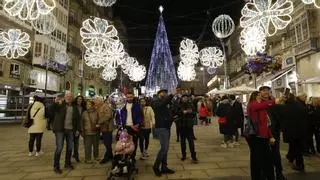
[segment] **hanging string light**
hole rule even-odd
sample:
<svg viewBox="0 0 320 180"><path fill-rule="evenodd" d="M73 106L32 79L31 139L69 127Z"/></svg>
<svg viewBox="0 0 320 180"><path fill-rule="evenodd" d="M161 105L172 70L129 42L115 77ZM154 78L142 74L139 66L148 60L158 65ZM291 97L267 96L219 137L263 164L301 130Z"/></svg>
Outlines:
<svg viewBox="0 0 320 180"><path fill-rule="evenodd" d="M107 54L106 54L108 58L106 60L107 62L105 64L110 67L112 68L116 68L123 63L124 59L125 53L123 45L120 41L117 42L109 45L107 50Z"/></svg>
<svg viewBox="0 0 320 180"><path fill-rule="evenodd" d="M43 15L48 14L56 7L56 3L55 0L5 0L4 6L3 7L6 12L11 16L16 16L22 20L33 20L38 19L40 15Z"/></svg>
<svg viewBox="0 0 320 180"><path fill-rule="evenodd" d="M194 65L198 63L199 53L198 47L195 42L189 39L185 39L181 41L179 51L180 51L180 55L181 61L182 61L186 64L190 65Z"/></svg>
<svg viewBox="0 0 320 180"><path fill-rule="evenodd" d="M6 32L7 31L0 32L0 56L4 56L9 59L17 59L18 57L25 56L29 51L29 49L31 45L30 36L25 32L23 32L19 29L10 29Z"/></svg>
<svg viewBox="0 0 320 180"><path fill-rule="evenodd" d="M59 63L63 65L66 65L70 60L70 59L67 53L65 52L57 52L59 53L55 53L55 57L54 60Z"/></svg>
<svg viewBox="0 0 320 180"><path fill-rule="evenodd" d="M208 74L210 74L211 75L216 73L216 68L208 67L207 70Z"/></svg>
<svg viewBox="0 0 320 180"><path fill-rule="evenodd" d="M51 34L55 29L57 25L57 21L55 16L51 13L43 15L41 15L36 19L31 21L31 23L34 29L38 32L42 34Z"/></svg>
<svg viewBox="0 0 320 180"><path fill-rule="evenodd" d="M200 61L203 66L207 66L213 68L217 68L221 66L222 66L224 59L224 53L217 47L209 47L202 49L200 52Z"/></svg>
<svg viewBox="0 0 320 180"><path fill-rule="evenodd" d="M125 74L129 75L132 68L138 66L139 64L136 58L132 57L126 57L128 58L124 59L124 61L121 66L122 69Z"/></svg>
<svg viewBox="0 0 320 180"><path fill-rule="evenodd" d="M102 79L106 80L107 81L111 81L115 79L116 79L117 75L117 73L116 69L107 67L105 68L104 68L101 74Z"/></svg>
<svg viewBox="0 0 320 180"><path fill-rule="evenodd" d="M186 65L182 63L184 62L180 62L178 68L177 72L178 78L182 80L183 81L193 81L196 77L196 72L194 66L190 65Z"/></svg>
<svg viewBox="0 0 320 180"><path fill-rule="evenodd" d="M234 22L230 16L228 15L223 14L214 19L212 26L212 31L214 32L215 36L219 38L219 39L223 39L228 37L234 32L235 26Z"/></svg>
<svg viewBox="0 0 320 180"><path fill-rule="evenodd" d="M315 4L313 5L317 8L320 8L320 1L318 0L303 0L301 1L305 4Z"/></svg>
<svg viewBox="0 0 320 180"><path fill-rule="evenodd" d="M145 78L146 74L146 67L142 65L137 65L139 66L132 67L129 75L130 80L135 81L133 82L138 82L143 80Z"/></svg>
<svg viewBox="0 0 320 180"><path fill-rule="evenodd" d="M93 68L96 68L105 67L106 63L108 58L107 55L106 55L99 53L95 53L89 50L86 50L85 54L84 55L84 60L85 60L84 62L89 66Z"/></svg>
<svg viewBox="0 0 320 180"><path fill-rule="evenodd" d="M251 26L260 26L264 29L264 33L268 36L272 36L276 34L277 30L285 29L292 19L290 15L294 9L292 1L288 0L275 0L277 1L269 0L253 0L252 2L248 2L243 8L241 12L242 16L240 19L240 26L244 28Z"/></svg>
<svg viewBox="0 0 320 180"><path fill-rule="evenodd" d="M262 53L265 51L266 41L266 37L262 27L260 26L252 26L246 28L241 31L239 41L241 45L241 47L248 56L252 56L257 54L258 52Z"/></svg>

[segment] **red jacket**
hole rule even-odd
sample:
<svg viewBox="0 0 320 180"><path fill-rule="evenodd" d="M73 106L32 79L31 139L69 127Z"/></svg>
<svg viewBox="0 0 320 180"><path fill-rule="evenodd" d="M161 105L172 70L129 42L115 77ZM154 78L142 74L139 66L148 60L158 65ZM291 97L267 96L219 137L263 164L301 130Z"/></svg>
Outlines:
<svg viewBox="0 0 320 180"><path fill-rule="evenodd" d="M262 138L269 138L273 137L272 134L271 129L269 124L268 126L268 121L269 121L268 117L267 112L266 110L271 106L275 104L275 101L273 100L269 100L260 102L255 101L251 102L248 105L248 110L247 108L248 116L253 120L251 121L256 122L258 119L259 116L258 132L258 136Z"/></svg>

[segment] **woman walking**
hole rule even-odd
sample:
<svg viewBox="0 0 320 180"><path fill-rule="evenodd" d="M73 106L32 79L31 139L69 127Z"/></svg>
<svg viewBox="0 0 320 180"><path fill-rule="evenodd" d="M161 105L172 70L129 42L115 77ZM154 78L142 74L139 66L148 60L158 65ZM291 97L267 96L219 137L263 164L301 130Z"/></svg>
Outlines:
<svg viewBox="0 0 320 180"><path fill-rule="evenodd" d="M33 151L34 147L34 143L36 140L36 149L35 156L39 156L40 154L41 148L41 144L43 133L46 128L47 122L45 116L45 111L44 100L42 97L35 95L34 98L34 102L29 110L30 118L33 119L33 123L28 130L29 136L30 134L29 143L29 152L28 156L32 156L34 155Z"/></svg>
<svg viewBox="0 0 320 180"><path fill-rule="evenodd" d="M143 118L144 122L143 126L140 130L139 143L141 154L141 158L139 159L145 160L149 156L148 153L149 140L150 138L151 128L153 128L155 123L155 119L154 112L151 106L150 107L146 100L146 99L142 98L144 99L140 99L140 105L143 112Z"/></svg>
<svg viewBox="0 0 320 180"><path fill-rule="evenodd" d="M99 132L100 134L99 127L99 118L98 113L94 108L94 102L92 101L88 101L87 104L87 109L82 115L82 127L83 127L82 131L84 139L85 153L85 163L89 164L93 162L91 160L92 152L92 148L93 150L93 155L95 160L98 161L99 151Z"/></svg>
<svg viewBox="0 0 320 180"><path fill-rule="evenodd" d="M81 117L78 119L77 118L78 124L80 124L82 115L85 110L86 110L85 103L83 96L80 96L80 95L76 97L73 103L74 103L74 110L80 115L77 117ZM79 157L79 151L78 153L79 145L79 140L80 134L78 133L74 133L74 143L73 154L73 158L77 161L75 162L80 162Z"/></svg>

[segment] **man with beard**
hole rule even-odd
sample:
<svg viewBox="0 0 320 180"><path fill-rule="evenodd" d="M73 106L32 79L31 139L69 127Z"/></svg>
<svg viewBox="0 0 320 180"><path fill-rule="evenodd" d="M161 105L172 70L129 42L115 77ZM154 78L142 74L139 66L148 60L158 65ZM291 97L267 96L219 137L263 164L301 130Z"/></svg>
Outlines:
<svg viewBox="0 0 320 180"><path fill-rule="evenodd" d="M158 92L158 98L154 101L153 106L154 111L155 115L155 134L158 139L159 139L161 148L156 158L153 168L154 174L159 177L163 174L161 173L168 174L172 174L176 172L172 170L167 167L167 158L169 146L170 135L170 131L172 123L172 119L170 111L170 106L173 98L176 93L176 90L174 90L172 95L168 96L168 91L163 89ZM161 171L160 169L161 166Z"/></svg>
<svg viewBox="0 0 320 180"><path fill-rule="evenodd" d="M192 162L194 163L198 163L198 160L196 156L194 140L193 133L193 121L194 115L193 110L193 106L189 99L188 95L183 95L181 99L179 110L181 114L181 117L179 122L178 122L180 125L181 147L182 156L181 160L183 161L186 160L186 140L188 140L189 146L189 147L191 154Z"/></svg>
<svg viewBox="0 0 320 180"><path fill-rule="evenodd" d="M135 160L136 152L137 148L138 136L139 128L143 122L142 121L142 115L143 113L139 104L135 101L134 100L134 95L132 92L128 92L126 96L127 100L126 104L120 111L116 116L117 121L117 125L120 125L124 127L133 138L134 146L135 144L135 149L132 155L132 158L134 162Z"/></svg>

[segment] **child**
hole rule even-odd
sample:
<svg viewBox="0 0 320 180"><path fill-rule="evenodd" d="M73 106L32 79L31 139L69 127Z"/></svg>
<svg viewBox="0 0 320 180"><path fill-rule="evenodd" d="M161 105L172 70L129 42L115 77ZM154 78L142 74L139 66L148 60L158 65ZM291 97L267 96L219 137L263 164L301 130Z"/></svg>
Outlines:
<svg viewBox="0 0 320 180"><path fill-rule="evenodd" d="M126 160L124 159L133 152L135 148L133 141L132 136L130 136L126 130L122 130L119 135L119 139L116 144L115 150L115 154L113 163L113 167L114 167L112 171L115 174L121 172L121 167L123 173L127 173L128 172L128 168L126 164L125 166L125 163L123 167L119 166L124 163L122 163L122 160Z"/></svg>
<svg viewBox="0 0 320 180"><path fill-rule="evenodd" d="M205 121L206 125L208 125L208 121L207 117L208 115L208 111L203 102L202 101L199 111L199 119L201 120L201 124L203 124Z"/></svg>

